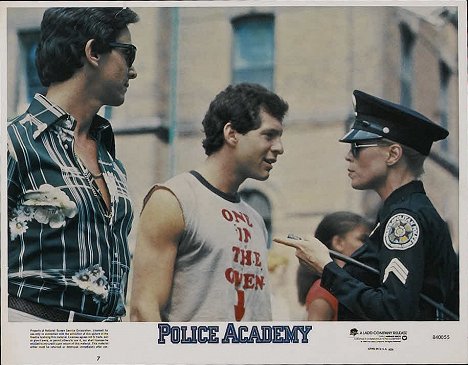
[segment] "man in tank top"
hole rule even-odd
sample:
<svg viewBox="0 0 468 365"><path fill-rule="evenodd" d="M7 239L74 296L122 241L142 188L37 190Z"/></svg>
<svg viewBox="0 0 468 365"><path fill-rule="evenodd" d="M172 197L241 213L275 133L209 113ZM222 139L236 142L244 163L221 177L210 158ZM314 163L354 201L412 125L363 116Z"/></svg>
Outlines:
<svg viewBox="0 0 468 365"><path fill-rule="evenodd" d="M243 83L229 86L217 95L211 103L203 121L205 136L203 144L207 157L203 164L195 170L177 175L163 184L156 184L146 196L138 227L138 236L134 256L134 269L130 310L132 321L271 321L270 286L268 277L267 250L268 234L263 220L257 212L240 198L238 191L240 185L247 179L266 180L279 155L283 153L281 138L283 131L282 121L288 109L288 104L277 95L259 85Z"/></svg>

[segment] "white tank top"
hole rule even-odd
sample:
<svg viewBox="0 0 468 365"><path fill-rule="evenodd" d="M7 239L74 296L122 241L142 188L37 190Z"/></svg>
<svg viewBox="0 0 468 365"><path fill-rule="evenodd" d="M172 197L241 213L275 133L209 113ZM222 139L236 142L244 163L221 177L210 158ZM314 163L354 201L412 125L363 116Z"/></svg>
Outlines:
<svg viewBox="0 0 468 365"><path fill-rule="evenodd" d="M195 171L180 174L155 188L164 187L173 193L178 200L182 210L185 223L185 230L179 243L172 289L169 301L162 313L162 320L167 321L271 321L270 285L268 277L267 248L268 234L262 217L251 207L237 196L229 195L216 189Z"/></svg>

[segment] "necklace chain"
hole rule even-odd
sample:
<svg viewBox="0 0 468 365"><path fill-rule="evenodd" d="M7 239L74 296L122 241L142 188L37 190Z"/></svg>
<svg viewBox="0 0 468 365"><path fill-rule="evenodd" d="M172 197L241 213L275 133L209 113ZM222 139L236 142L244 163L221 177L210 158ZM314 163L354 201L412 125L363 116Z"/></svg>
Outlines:
<svg viewBox="0 0 468 365"><path fill-rule="evenodd" d="M89 174L90 174L93 179L99 179L103 178L103 174L102 172L97 175L95 175L88 169Z"/></svg>
<svg viewBox="0 0 468 365"><path fill-rule="evenodd" d="M100 173L96 175L92 173L90 169L86 166L81 158L74 152L75 158L79 161L82 166L86 168L86 170L93 179L99 179L103 178L103 174L101 171Z"/></svg>
<svg viewBox="0 0 468 365"><path fill-rule="evenodd" d="M81 167L82 172L83 172L91 187L92 192L95 198L99 199L98 193L90 177L94 180L103 178L103 173L101 172L97 175L95 175L89 170L81 159L73 149L73 152L75 159ZM112 206L109 211L105 208L103 208L103 213L106 218L111 219L113 214L112 213Z"/></svg>

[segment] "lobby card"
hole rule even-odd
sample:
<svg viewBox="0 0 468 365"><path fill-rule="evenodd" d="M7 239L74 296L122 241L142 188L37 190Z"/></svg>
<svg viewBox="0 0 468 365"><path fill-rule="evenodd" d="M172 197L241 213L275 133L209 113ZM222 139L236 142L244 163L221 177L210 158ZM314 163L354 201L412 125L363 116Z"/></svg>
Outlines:
<svg viewBox="0 0 468 365"><path fill-rule="evenodd" d="M305 1L163 1L65 2L2 2L0 6L2 44L6 50L1 57L1 174L1 274L2 364L285 364L468 363L468 294L467 249L468 231L467 114L467 6L465 1ZM131 84L124 104L118 108L103 108L102 115L110 119L116 136L117 153L127 168L131 195L134 201L135 221L128 241L132 252L136 242L136 227L144 196L150 186L203 160L201 121L211 98L228 84L248 75L274 89L288 101L290 106L283 137L285 150L267 183L246 182L245 196L254 206L259 199L268 203L255 206L270 223L270 237L291 233L309 235L325 213L334 210L352 210L374 218L378 204L374 196L352 190L347 179L344 155L348 152L337 140L349 126L349 118L353 116L351 94L354 88L363 88L396 100L409 100L450 131L449 143L437 147L427 161L425 181L428 193L448 222L460 265L460 312L456 319L437 321L307 321L305 307L297 300L296 273L299 264L293 249L270 242L269 283L272 293L272 322L130 322L129 310L121 323L35 322L10 322L8 318L8 267L7 120L27 109L32 92L42 90L35 77L33 56L42 14L46 8L58 6L95 6L128 6L140 15L140 21L129 28L138 50L135 65L139 75ZM173 144L163 141L158 134L162 126L177 134ZM130 306L132 276L130 275L126 303ZM249 287L250 279L245 277L243 285Z"/></svg>

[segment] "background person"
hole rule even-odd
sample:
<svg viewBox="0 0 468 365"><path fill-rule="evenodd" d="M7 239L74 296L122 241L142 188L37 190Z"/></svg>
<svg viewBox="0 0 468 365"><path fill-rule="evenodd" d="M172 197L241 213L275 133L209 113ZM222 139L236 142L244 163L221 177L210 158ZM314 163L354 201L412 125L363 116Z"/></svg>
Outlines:
<svg viewBox="0 0 468 365"><path fill-rule="evenodd" d="M296 255L301 260L322 275L321 285L332 293L340 302L338 320L435 320L441 317L440 311L422 299L420 293L456 311L458 293L457 280L458 262L447 225L438 213L427 196L422 183L419 179L423 172L423 163L431 148L433 142L446 138L449 132L432 122L424 116L403 106L381 99L358 90L354 90L356 117L352 129L339 141L352 144L346 159L352 187L359 190L372 190L378 193L383 203L376 220L376 224L364 246L354 254L354 258L378 270L379 276L353 265L346 265L343 269L333 262L325 245L316 240L302 242L282 237L274 240L297 248Z"/></svg>
<svg viewBox="0 0 468 365"><path fill-rule="evenodd" d="M115 155L114 136L109 121L96 114L103 105L119 106L123 103L130 80L138 76L133 65L136 49L132 42L128 24L138 22L138 14L127 8L49 8L43 15L40 40L36 55L36 62L40 80L48 89L45 96L36 94L27 111L8 123L8 208L9 230L8 253L8 292L9 320L14 321L118 321L125 313L124 299L130 262L127 239L132 222L133 214L128 194L125 170Z"/></svg>
<svg viewBox="0 0 468 365"><path fill-rule="evenodd" d="M271 321L270 289L267 252L268 236L265 224L261 216L240 198L238 191L240 185L247 179L266 180L283 149L281 138L283 131L282 120L289 107L280 97L259 85L245 83L228 87L216 96L211 103L203 121L205 137L203 144L207 157L203 164L195 170L178 175L163 184L158 184L150 190L145 200L138 228L138 234L134 257L131 309L131 321Z"/></svg>
<svg viewBox="0 0 468 365"><path fill-rule="evenodd" d="M338 211L327 215L323 218L316 228L314 236L328 247L328 248L343 254L349 257L356 250L362 246L363 242L370 232L370 225L364 218L357 214L345 211ZM309 269L304 265L299 265L297 273L297 282L299 302L306 307L308 320L326 321L333 320L337 320L338 308L338 300L329 292L320 286L321 279L319 275ZM345 263L340 260L335 260L340 267L343 267Z"/></svg>

